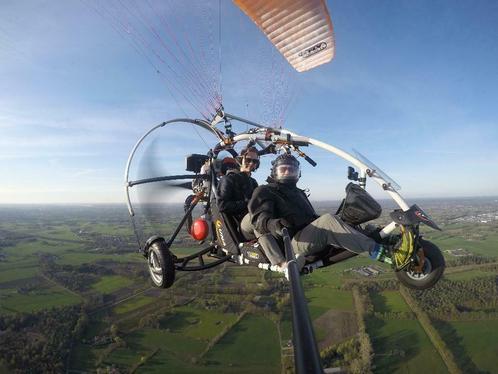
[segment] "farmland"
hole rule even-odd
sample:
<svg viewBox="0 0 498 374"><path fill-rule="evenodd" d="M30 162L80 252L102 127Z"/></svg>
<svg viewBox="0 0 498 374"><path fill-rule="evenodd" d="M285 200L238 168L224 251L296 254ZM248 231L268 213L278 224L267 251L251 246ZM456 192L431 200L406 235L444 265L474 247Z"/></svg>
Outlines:
<svg viewBox="0 0 498 374"><path fill-rule="evenodd" d="M70 315L59 328L64 332L60 346L70 347L56 355L38 358L69 370L93 372L98 368L113 368L118 372L161 373L165 367L176 373L222 373L226 372L269 373L292 371L291 317L287 284L281 275L228 264L200 273L180 273L171 289L159 290L151 286L143 258L137 251L136 241L129 227L125 207L120 206L92 207L0 207L0 330L4 331L0 338L14 342L11 349L0 350L0 370L16 366L14 346L33 353L37 344L53 338L56 328L46 328L47 321L57 321L57 315ZM381 265L385 272L370 276L360 276L354 269L372 264L366 256L359 256L316 272L302 279L319 347L326 362L333 366L345 367L359 358L359 332L363 322L373 353L369 364L371 371L381 373L400 373L420 371L445 372L445 363L427 335L427 327L417 317L400 292L398 284L387 266ZM448 266L446 276L434 289L423 294L411 293L411 297L426 314L430 323L462 371L496 373L496 334L498 315L496 283L497 271L498 223L478 224L460 220L460 206L473 217L497 207L491 202L459 202L456 206L446 202L433 201L424 206L444 228L443 232L426 231L424 235L445 250L462 248L472 255L459 257L445 253ZM179 236L178 253L191 253L194 246L183 231ZM364 308L361 314L351 291L355 285L363 298ZM157 222L158 227L171 231L174 224ZM25 316L39 322L24 328ZM177 220L178 214L174 210L170 219ZM8 330L15 325L18 330Z"/></svg>

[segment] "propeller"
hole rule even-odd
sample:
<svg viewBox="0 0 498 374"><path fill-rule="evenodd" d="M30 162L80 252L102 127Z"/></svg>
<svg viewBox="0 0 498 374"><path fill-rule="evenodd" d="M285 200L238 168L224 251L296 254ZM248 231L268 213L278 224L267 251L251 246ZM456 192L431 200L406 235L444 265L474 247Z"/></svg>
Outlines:
<svg viewBox="0 0 498 374"><path fill-rule="evenodd" d="M164 219L164 204L174 194L179 190L184 189L192 189L192 181L161 180L163 181L151 181L135 186L138 205L146 220L152 223L159 223L160 219ZM164 166L165 160L165 156L164 148L161 148L157 137L146 146L138 165L138 174L139 179L149 179L161 177L168 177L169 174Z"/></svg>

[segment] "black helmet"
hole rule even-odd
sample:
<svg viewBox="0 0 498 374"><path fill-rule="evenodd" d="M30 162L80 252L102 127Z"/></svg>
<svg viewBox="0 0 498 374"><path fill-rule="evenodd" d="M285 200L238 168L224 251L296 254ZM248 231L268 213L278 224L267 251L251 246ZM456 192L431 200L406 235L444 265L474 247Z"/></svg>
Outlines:
<svg viewBox="0 0 498 374"><path fill-rule="evenodd" d="M293 156L289 154L280 154L273 162L272 160L271 178L277 182L282 183L292 184L296 184L299 179L301 175L300 170L300 164L298 160Z"/></svg>

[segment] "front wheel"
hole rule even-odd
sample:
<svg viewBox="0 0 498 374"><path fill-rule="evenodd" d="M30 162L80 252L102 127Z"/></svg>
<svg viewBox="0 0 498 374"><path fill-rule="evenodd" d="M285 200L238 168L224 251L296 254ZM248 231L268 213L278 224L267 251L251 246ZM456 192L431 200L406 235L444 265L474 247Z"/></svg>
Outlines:
<svg viewBox="0 0 498 374"><path fill-rule="evenodd" d="M420 239L420 245L423 251L425 258L421 271L415 268L415 265L410 265L406 268L395 273L399 281L404 285L412 289L423 290L433 287L443 275L445 267L445 260L439 248L434 244L426 240Z"/></svg>
<svg viewBox="0 0 498 374"><path fill-rule="evenodd" d="M148 248L147 256L149 272L154 285L161 288L167 288L171 287L175 279L175 270L173 257L166 245L164 239L158 238L151 243Z"/></svg>

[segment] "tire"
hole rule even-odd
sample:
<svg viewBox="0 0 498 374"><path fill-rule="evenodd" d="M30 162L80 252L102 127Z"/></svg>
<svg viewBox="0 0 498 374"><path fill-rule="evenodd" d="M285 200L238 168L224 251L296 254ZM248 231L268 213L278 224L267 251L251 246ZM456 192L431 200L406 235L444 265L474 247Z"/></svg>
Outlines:
<svg viewBox="0 0 498 374"><path fill-rule="evenodd" d="M154 241L148 247L147 259L150 276L152 281L156 287L163 288L167 288L171 287L175 279L175 268L172 254L166 246L165 240L161 238Z"/></svg>
<svg viewBox="0 0 498 374"><path fill-rule="evenodd" d="M425 290L434 286L439 280L444 273L445 265L444 257L438 247L434 244L428 241L421 239L420 244L423 249L425 257L424 265L421 274L414 271L413 266L409 265L406 269L399 271L395 273L400 282L407 287L419 290Z"/></svg>

